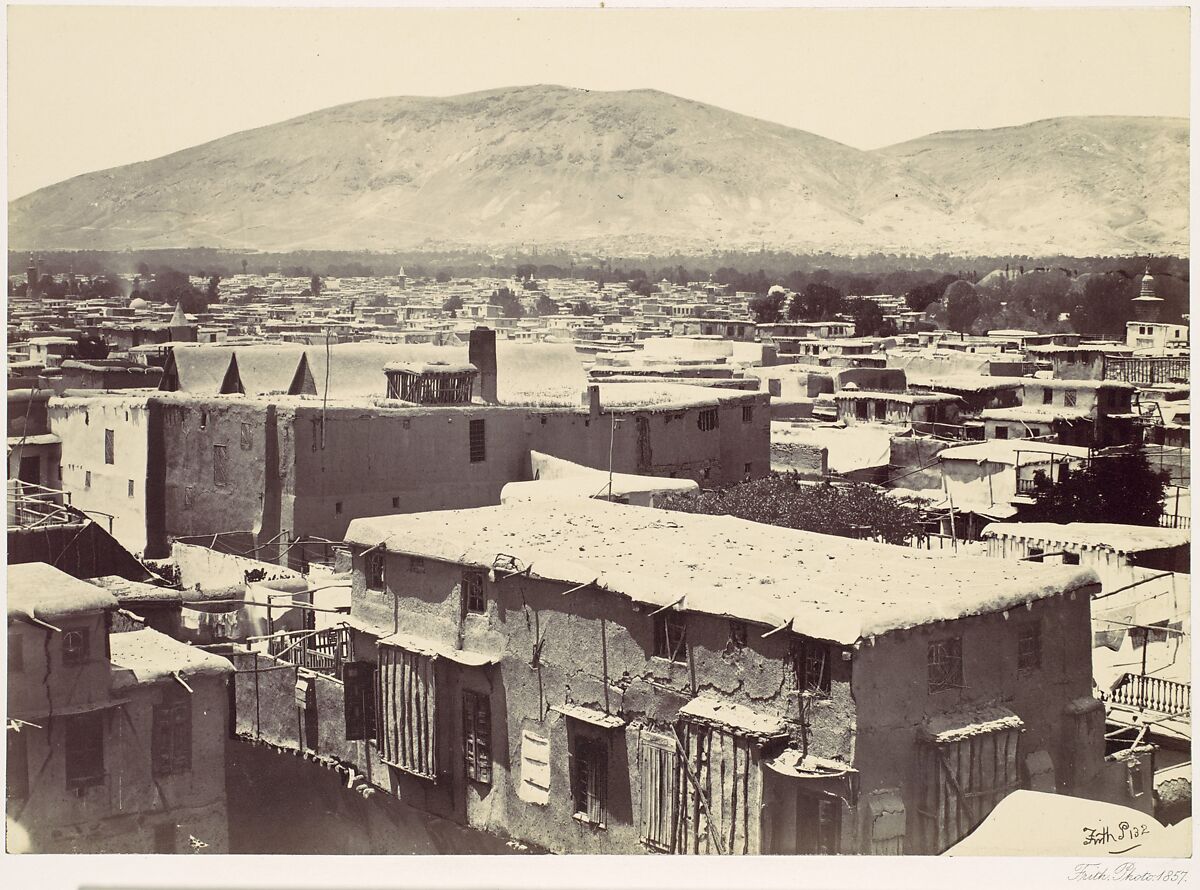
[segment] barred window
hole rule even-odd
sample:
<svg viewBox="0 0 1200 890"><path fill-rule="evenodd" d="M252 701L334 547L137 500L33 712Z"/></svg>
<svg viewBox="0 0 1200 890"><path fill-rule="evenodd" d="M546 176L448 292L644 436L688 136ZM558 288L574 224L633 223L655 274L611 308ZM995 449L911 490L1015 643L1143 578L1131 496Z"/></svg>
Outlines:
<svg viewBox="0 0 1200 890"><path fill-rule="evenodd" d="M754 405L744 405L742 408L742 419L743 423L750 423L753 421L754 409Z"/></svg>
<svg viewBox="0 0 1200 890"><path fill-rule="evenodd" d="M111 465L115 463L115 432L111 429L105 429L104 434L104 464Z"/></svg>
<svg viewBox="0 0 1200 890"><path fill-rule="evenodd" d="M1077 404L1077 390L1064 390L1064 407L1075 407Z"/></svg>
<svg viewBox="0 0 1200 890"><path fill-rule="evenodd" d="M469 449L471 462L482 462L486 460L485 420L479 419L469 421Z"/></svg>
<svg viewBox="0 0 1200 890"><path fill-rule="evenodd" d="M216 486L226 486L229 484L228 477L228 458L226 445L216 443L213 447L213 484Z"/></svg>
<svg viewBox="0 0 1200 890"><path fill-rule="evenodd" d="M670 607L654 616L654 628L655 656L679 663L687 663L686 623L684 614Z"/></svg>
<svg viewBox="0 0 1200 890"><path fill-rule="evenodd" d="M135 493L135 487L134 480L127 480L127 495L129 498L133 498Z"/></svg>
<svg viewBox="0 0 1200 890"><path fill-rule="evenodd" d="M464 615L468 613L476 613L481 614L486 611L486 602L484 594L484 580L482 572L474 571L467 571L463 573L462 590L462 605Z"/></svg>
<svg viewBox="0 0 1200 890"><path fill-rule="evenodd" d="M375 551L367 555L366 564L367 588L374 590L385 590L385 553L381 551Z"/></svg>
<svg viewBox="0 0 1200 890"><path fill-rule="evenodd" d="M606 826L607 758L607 743L601 739L577 737L574 743L573 795L576 818L602 828Z"/></svg>
<svg viewBox="0 0 1200 890"><path fill-rule="evenodd" d="M796 685L799 690L821 695L828 695L831 691L831 677L829 651L828 645L813 640L797 639L791 644L791 658Z"/></svg>
<svg viewBox="0 0 1200 890"><path fill-rule="evenodd" d="M1042 392L1043 396L1043 404L1053 404L1053 390L1049 388L1044 388Z"/></svg>
<svg viewBox="0 0 1200 890"><path fill-rule="evenodd" d="M463 736L467 778L485 784L490 784L492 780L490 745L491 720L490 715L490 700L486 694L463 690Z"/></svg>
<svg viewBox="0 0 1200 890"><path fill-rule="evenodd" d="M152 755L152 771L154 776L171 775L189 771L191 766L192 709L190 695L180 689L164 694L163 703L153 706L152 735L151 743Z"/></svg>
<svg viewBox="0 0 1200 890"><path fill-rule="evenodd" d="M1038 669L1041 665L1041 641L1040 624L1027 624L1021 628L1018 634L1018 671L1028 671Z"/></svg>
<svg viewBox="0 0 1200 890"><path fill-rule="evenodd" d="M242 450L251 450L253 446L253 441L250 423L244 422L240 424L240 446Z"/></svg>
<svg viewBox="0 0 1200 890"><path fill-rule="evenodd" d="M698 426L701 431L709 431L717 429L719 425L719 414L716 408L701 410L698 415Z"/></svg>
<svg viewBox="0 0 1200 890"><path fill-rule="evenodd" d="M928 648L928 681L929 693L963 687L962 653L961 638L955 637L930 642Z"/></svg>

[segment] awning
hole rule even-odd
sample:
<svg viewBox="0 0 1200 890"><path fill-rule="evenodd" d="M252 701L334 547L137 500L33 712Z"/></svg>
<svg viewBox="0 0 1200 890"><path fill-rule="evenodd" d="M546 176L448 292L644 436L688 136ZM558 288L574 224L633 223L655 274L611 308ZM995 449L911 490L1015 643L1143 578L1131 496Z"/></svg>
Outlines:
<svg viewBox="0 0 1200 890"><path fill-rule="evenodd" d="M51 710L39 710L33 713L9 714L10 719L15 718L27 722L35 722L49 716L60 717L106 710L117 708L130 704L131 699L125 698L121 699L113 699L97 702L87 702L74 705L56 706Z"/></svg>
<svg viewBox="0 0 1200 890"><path fill-rule="evenodd" d="M765 762L767 767L777 773L791 778L804 779L822 779L839 778L858 772L854 768L843 762L817 757L812 755L804 756L801 752L794 749L787 749L774 758Z"/></svg>
<svg viewBox="0 0 1200 890"><path fill-rule="evenodd" d="M620 717L580 705L569 703L551 706L550 710L575 719L597 726L610 729L624 726L627 722Z"/></svg>
<svg viewBox="0 0 1200 890"><path fill-rule="evenodd" d="M996 705L987 705L943 714L928 718L922 726L924 734L936 744L951 744L973 737L991 733L1024 730L1024 724L1020 717L1009 709Z"/></svg>
<svg viewBox="0 0 1200 890"><path fill-rule="evenodd" d="M378 639L378 646L393 646L410 652L449 660L462 665L476 667L497 663L501 660L499 655L492 655L466 650L455 649L447 644L410 635L397 633Z"/></svg>
<svg viewBox="0 0 1200 890"><path fill-rule="evenodd" d="M743 706L708 698L699 697L690 701L679 710L679 717L694 723L709 726L761 741L785 737L787 733L786 725L782 718L772 715L764 715Z"/></svg>

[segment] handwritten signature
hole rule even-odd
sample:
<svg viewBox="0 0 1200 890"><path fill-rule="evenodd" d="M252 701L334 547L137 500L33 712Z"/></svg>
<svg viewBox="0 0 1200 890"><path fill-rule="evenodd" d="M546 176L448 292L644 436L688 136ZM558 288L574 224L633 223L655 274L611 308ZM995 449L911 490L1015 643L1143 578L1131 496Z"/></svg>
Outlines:
<svg viewBox="0 0 1200 890"><path fill-rule="evenodd" d="M1142 867L1137 862L1124 862L1117 865L1103 865L1099 863L1087 863L1076 865L1068 880L1075 881L1117 881L1128 882L1182 884L1189 874L1188 869L1158 869Z"/></svg>
<svg viewBox="0 0 1200 890"><path fill-rule="evenodd" d="M1097 827L1083 827L1084 839L1084 846L1103 845L1132 841L1145 837L1150 831L1149 825L1144 823L1139 825L1131 824L1126 821L1121 821L1116 826L1104 825Z"/></svg>

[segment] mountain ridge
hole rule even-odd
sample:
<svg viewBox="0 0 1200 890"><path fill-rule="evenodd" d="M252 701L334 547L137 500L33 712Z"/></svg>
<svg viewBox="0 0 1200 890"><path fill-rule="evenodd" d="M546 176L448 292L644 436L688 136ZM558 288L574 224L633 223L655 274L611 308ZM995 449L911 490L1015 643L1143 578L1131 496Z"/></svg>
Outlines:
<svg viewBox="0 0 1200 890"><path fill-rule="evenodd" d="M944 130L868 152L801 130L654 90L600 92L532 84L443 97L380 97L350 102L215 139L164 156L69 178L10 202L10 243L17 249L109 249L201 246L266 250L545 246L617 248L636 245L654 250L752 246L849 252L1109 253L1187 252L1189 121L1179 118L1113 116L1052 118L993 130Z"/></svg>

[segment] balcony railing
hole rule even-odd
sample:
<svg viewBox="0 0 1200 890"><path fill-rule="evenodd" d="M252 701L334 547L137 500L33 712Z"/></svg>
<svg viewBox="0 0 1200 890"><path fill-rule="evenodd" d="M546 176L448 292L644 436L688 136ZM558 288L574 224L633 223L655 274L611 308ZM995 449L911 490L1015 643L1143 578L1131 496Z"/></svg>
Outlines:
<svg viewBox="0 0 1200 890"><path fill-rule="evenodd" d="M1183 683L1153 676L1135 674L1126 672L1113 686L1106 699L1114 703L1164 714L1186 714L1190 712L1190 683Z"/></svg>
<svg viewBox="0 0 1200 890"><path fill-rule="evenodd" d="M343 664L349 660L349 629L343 625L316 631L306 630L276 634L268 639L268 654L290 663L341 680Z"/></svg>

